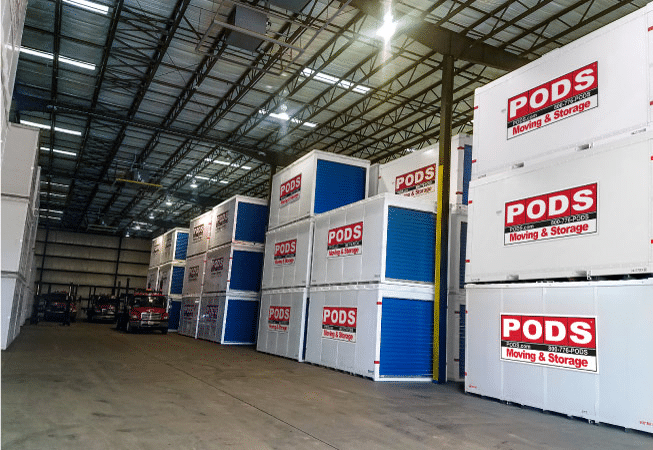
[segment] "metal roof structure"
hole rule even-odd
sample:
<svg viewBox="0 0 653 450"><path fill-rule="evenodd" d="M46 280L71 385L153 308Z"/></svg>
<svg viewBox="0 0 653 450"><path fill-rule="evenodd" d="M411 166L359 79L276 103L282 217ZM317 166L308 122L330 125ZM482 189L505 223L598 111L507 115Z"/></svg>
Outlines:
<svg viewBox="0 0 653 450"><path fill-rule="evenodd" d="M273 172L314 148L383 162L435 143L439 137L442 54L455 56L454 81L453 133L472 133L474 89L647 4L646 0L401 0L271 0L263 1L205 0L29 0L16 79L11 120L42 126L39 162L41 169L41 223L54 228L148 237L175 226L187 226L191 218L235 194L266 197ZM387 42L376 33L390 11L397 31Z"/></svg>

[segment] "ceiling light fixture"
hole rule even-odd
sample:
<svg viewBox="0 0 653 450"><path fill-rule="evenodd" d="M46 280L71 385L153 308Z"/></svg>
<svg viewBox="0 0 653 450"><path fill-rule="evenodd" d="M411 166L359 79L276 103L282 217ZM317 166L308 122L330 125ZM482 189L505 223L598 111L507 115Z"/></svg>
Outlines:
<svg viewBox="0 0 653 450"><path fill-rule="evenodd" d="M168 206L172 206L173 203L171 199L169 198L171 197L167 197L166 200L165 204Z"/></svg>
<svg viewBox="0 0 653 450"><path fill-rule="evenodd" d="M136 230L140 230L140 226L137 222L134 226L135 231Z"/></svg>
<svg viewBox="0 0 653 450"><path fill-rule="evenodd" d="M219 183L222 184L227 184L230 183L226 180L220 180Z"/></svg>
<svg viewBox="0 0 653 450"><path fill-rule="evenodd" d="M63 155L76 157L78 153L63 150L55 149L53 147L52 152L55 153L61 154ZM50 149L46 147L40 147L40 150L45 151L50 151Z"/></svg>
<svg viewBox="0 0 653 450"><path fill-rule="evenodd" d="M396 31L397 23L393 21L392 12L387 12L384 17L384 22L382 26L378 29L376 34L382 38L387 43Z"/></svg>
<svg viewBox="0 0 653 450"><path fill-rule="evenodd" d="M20 122L21 124L49 130L52 128L51 125L47 125L34 122L28 121L21 119ZM78 136L81 136L81 132L64 128L54 127L55 131Z"/></svg>
<svg viewBox="0 0 653 450"><path fill-rule="evenodd" d="M153 212L150 212L149 216L148 216L150 220L153 220L155 217Z"/></svg>
<svg viewBox="0 0 653 450"><path fill-rule="evenodd" d="M40 194L40 195L44 195L56 197L67 197L67 195L65 194L56 193L52 192L41 191Z"/></svg>
<svg viewBox="0 0 653 450"><path fill-rule="evenodd" d="M190 186L192 189L196 189L198 187L197 180L194 178L191 183Z"/></svg>
<svg viewBox="0 0 653 450"><path fill-rule="evenodd" d="M70 186L68 185L55 182L51 182L46 180L41 180L41 183L45 184L49 184L52 186L56 186L68 188Z"/></svg>
<svg viewBox="0 0 653 450"><path fill-rule="evenodd" d="M58 58L58 62L82 68L89 70L95 70L96 66L95 64L73 59L60 55ZM50 60L54 60L54 54L24 47L20 47L20 52L34 56Z"/></svg>
<svg viewBox="0 0 653 450"><path fill-rule="evenodd" d="M302 71L302 75L306 77L311 77L312 75L315 80L330 84L336 84L341 87L345 89L349 89L353 86L352 92L353 91L361 94L365 94L370 91L369 87L358 85L350 81L344 79L340 79L320 72L316 72L313 70L305 67Z"/></svg>
<svg viewBox="0 0 653 450"><path fill-rule="evenodd" d="M109 7L85 0L63 0L63 2L74 6L94 12L101 14L107 15L108 13Z"/></svg>

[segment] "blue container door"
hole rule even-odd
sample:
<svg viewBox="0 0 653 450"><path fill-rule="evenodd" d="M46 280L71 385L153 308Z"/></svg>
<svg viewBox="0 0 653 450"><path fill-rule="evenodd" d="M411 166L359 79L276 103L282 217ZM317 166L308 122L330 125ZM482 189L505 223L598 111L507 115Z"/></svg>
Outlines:
<svg viewBox="0 0 653 450"><path fill-rule="evenodd" d="M262 276L264 252L255 252L236 250L233 253L232 264L229 289L233 290L237 290L258 292L260 289Z"/></svg>
<svg viewBox="0 0 653 450"><path fill-rule="evenodd" d="M325 212L356 202L365 198L366 180L366 168L339 163L331 161L322 160L318 160L317 163L315 185L315 194L314 213L317 214Z"/></svg>
<svg viewBox="0 0 653 450"><path fill-rule="evenodd" d="M181 301L171 301L170 303L169 316L169 320L168 329L172 330L176 330L178 329L180 317Z"/></svg>
<svg viewBox="0 0 653 450"><path fill-rule="evenodd" d="M184 232L177 232L177 239L174 254L174 259L179 260L186 260L188 241L188 233Z"/></svg>
<svg viewBox="0 0 653 450"><path fill-rule="evenodd" d="M460 237L460 249L459 272L459 289L464 289L465 285L466 254L467 234L467 229L468 225L467 222L461 222Z"/></svg>
<svg viewBox="0 0 653 450"><path fill-rule="evenodd" d="M184 278L185 267L174 266L172 269L172 275L170 291L170 295L182 295L183 282Z"/></svg>
<svg viewBox="0 0 653 450"><path fill-rule="evenodd" d="M431 377L433 366L433 302L392 298L383 298L382 303L381 337L380 348L380 376L389 377Z"/></svg>
<svg viewBox="0 0 653 450"><path fill-rule="evenodd" d="M224 343L244 343L251 344L255 343L257 326L259 301L249 301L233 299L229 299L228 302L224 338Z"/></svg>
<svg viewBox="0 0 653 450"><path fill-rule="evenodd" d="M463 187L462 204L467 206L468 202L469 184L471 178L472 166L472 147L469 145L465 145L464 148L463 176Z"/></svg>
<svg viewBox="0 0 653 450"><path fill-rule="evenodd" d="M242 241L260 243L264 243L266 227L268 219L268 206L243 202L239 202L238 205L235 234L235 240Z"/></svg>
<svg viewBox="0 0 653 450"><path fill-rule="evenodd" d="M386 278L402 280L408 280L433 283L434 279L435 243L435 214L426 212L394 207L388 207L388 216L387 244L386 259Z"/></svg>
<svg viewBox="0 0 653 450"><path fill-rule="evenodd" d="M462 304L460 305L459 324L459 377L464 379L465 375L465 337L466 315L466 305Z"/></svg>

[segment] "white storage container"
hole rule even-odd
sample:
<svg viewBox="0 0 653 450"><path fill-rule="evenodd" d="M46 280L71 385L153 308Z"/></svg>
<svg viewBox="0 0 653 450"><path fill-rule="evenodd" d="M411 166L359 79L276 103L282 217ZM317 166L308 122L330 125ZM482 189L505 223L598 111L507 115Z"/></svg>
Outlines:
<svg viewBox="0 0 653 450"><path fill-rule="evenodd" d="M180 298L183 292L183 287L186 261L182 262L178 262L166 264L160 266L157 284L158 288L164 295L175 298Z"/></svg>
<svg viewBox="0 0 653 450"><path fill-rule="evenodd" d="M433 286L384 284L375 284L311 287L308 311L308 321L305 361L371 378L377 381L413 380L432 381L433 349Z"/></svg>
<svg viewBox="0 0 653 450"><path fill-rule="evenodd" d="M376 193L383 193L387 192L397 195L420 199L426 201L437 202L437 185L439 150L439 143L378 166L378 171ZM464 134L459 134L451 137L450 205L467 204L467 190L471 175L472 153L472 137Z"/></svg>
<svg viewBox="0 0 653 450"><path fill-rule="evenodd" d="M276 228L266 234L265 256L262 285L263 289L272 289L296 287L308 287L310 282L313 244L314 218L308 218L291 224Z"/></svg>
<svg viewBox="0 0 653 450"><path fill-rule="evenodd" d="M0 325L0 346L3 351L10 345L18 334L20 329L19 321L22 308L22 304L24 284L21 278L15 275L9 274L2 274L1 282L2 298L0 311L2 315Z"/></svg>
<svg viewBox="0 0 653 450"><path fill-rule="evenodd" d="M653 340L653 279L636 281L619 281L467 285L467 295L465 391L559 413L651 433L653 420L653 348L650 344Z"/></svg>
<svg viewBox="0 0 653 450"><path fill-rule="evenodd" d="M160 263L161 265L173 262L178 262L186 260L189 230L185 228L175 228L170 230L163 235L162 246L163 244Z"/></svg>
<svg viewBox="0 0 653 450"><path fill-rule="evenodd" d="M303 218L328 211L366 198L368 186L368 175L369 161L337 154L314 150L275 174L272 181L269 225L268 229L271 230L277 227Z"/></svg>
<svg viewBox="0 0 653 450"><path fill-rule="evenodd" d="M263 290L261 297L257 345L257 350L263 352L294 359L300 362L304 360L306 328L307 324L308 288L292 288L290 289L283 289Z"/></svg>
<svg viewBox="0 0 653 450"><path fill-rule="evenodd" d="M184 273L184 278L182 290L182 294L184 297L189 296L197 296L201 295L204 278L206 254L200 254L188 258L186 262L186 267Z"/></svg>
<svg viewBox="0 0 653 450"><path fill-rule="evenodd" d="M413 282L433 283L434 277L435 221L435 205L390 194L380 194L374 197L316 216L311 279L311 285L327 285L343 283L372 282L382 282L388 280L399 280Z"/></svg>
<svg viewBox="0 0 653 450"><path fill-rule="evenodd" d="M35 178L38 172L37 167L39 130L21 125L10 123L7 127L6 141L4 147L4 154L2 155L1 182L1 190L3 195L9 195L27 200L32 200L35 186Z"/></svg>
<svg viewBox="0 0 653 450"><path fill-rule="evenodd" d="M0 202L2 214L5 219L2 224L1 237L2 235L2 252L1 260L2 272L11 272L20 273L24 278L26 274L27 254L29 244L30 232L30 225L34 220L30 210L30 206L27 199L2 195Z"/></svg>
<svg viewBox="0 0 653 450"><path fill-rule="evenodd" d="M528 164L605 139L630 133L650 126L652 119L650 91L653 81L651 74L652 37L649 28L652 24L650 17L653 5L649 5L542 57L476 90L475 94L473 178L507 170L515 165Z"/></svg>
<svg viewBox="0 0 653 450"><path fill-rule="evenodd" d="M469 220L466 278L467 282L558 278L653 273L653 159L653 134L646 133L595 148L590 152L580 152L555 161L546 162L516 171L483 178L472 182L470 189Z"/></svg>
<svg viewBox="0 0 653 450"><path fill-rule="evenodd" d="M197 217L196 217L190 221L188 242L187 249L187 258L191 256L206 252L209 247L209 242L211 231L211 223L212 211L209 211Z"/></svg>
<svg viewBox="0 0 653 450"><path fill-rule="evenodd" d="M148 269L146 283L146 289L157 290L159 289L158 278L159 280L159 267L152 267Z"/></svg>
<svg viewBox="0 0 653 450"><path fill-rule="evenodd" d="M223 344L238 345L250 345L255 342L259 304L259 294L227 292L228 293L206 294L202 296L198 329L198 338L204 339Z"/></svg>
<svg viewBox="0 0 653 450"><path fill-rule="evenodd" d="M265 240L265 236L268 214L268 200L237 195L216 206L212 209L211 230L209 248L213 248L233 242L238 244L263 245Z"/></svg>
<svg viewBox="0 0 653 450"><path fill-rule="evenodd" d="M158 267L161 263L161 259L163 243L163 236L165 235L160 235L152 240L150 263L149 267L151 268Z"/></svg>
<svg viewBox="0 0 653 450"><path fill-rule="evenodd" d="M452 381L463 382L465 374L465 334L466 316L465 311L466 299L465 294L455 294L449 293L447 306L447 337L446 341L447 347L447 354L446 358L447 364L447 368L446 372L448 381Z"/></svg>
<svg viewBox="0 0 653 450"><path fill-rule="evenodd" d="M206 264L203 285L203 293L209 293L231 291L260 292L264 253L262 248L245 245L228 244L208 251L206 257Z"/></svg>
<svg viewBox="0 0 653 450"><path fill-rule="evenodd" d="M179 316L179 324L177 330L180 335L188 336L193 338L197 338L198 323L198 319L200 308L200 296L191 296L182 298Z"/></svg>

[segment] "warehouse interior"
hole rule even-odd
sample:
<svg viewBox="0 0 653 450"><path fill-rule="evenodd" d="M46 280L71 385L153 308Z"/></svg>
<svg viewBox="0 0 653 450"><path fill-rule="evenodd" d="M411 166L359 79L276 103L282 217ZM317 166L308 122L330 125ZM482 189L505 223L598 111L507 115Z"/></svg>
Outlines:
<svg viewBox="0 0 653 450"><path fill-rule="evenodd" d="M499 316L517 311L549 317L587 317L600 342L609 319L626 322L628 315L603 293L623 289L636 303L643 325L651 322L652 221L650 170L645 166L613 192L641 191L646 205L632 221L649 220L631 234L646 237L642 268L623 269L627 264L596 246L608 262L594 271L557 269L558 246L543 257L544 271L520 272L518 258L500 278L486 270L509 248L504 239L537 240L527 233L508 235L508 201L590 187L580 203L612 189L606 156L588 182L572 179L583 150L608 156L610 144L652 162L650 92L646 93L645 123L595 131L591 144L575 145L574 151L544 152L526 167L541 177L559 174L562 185L505 198L506 230L499 249L477 243L492 239L472 217L501 215L504 204L478 209L496 180L503 180L492 156L471 168L487 138L479 133L479 98L503 80L517 79L541 61L563 79L569 68L556 73L556 52L638 13L653 30L653 13L647 0L437 0L413 2L368 0L170 0L9 0L2 3L2 350L2 448L517 448L650 448L653 443L653 397L637 390L653 381L653 371L613 392L603 390L623 375L611 370L606 342L589 351L596 384L582 389L574 371L545 367L542 384L556 390L555 371L571 373L560 392L535 401L519 389L528 383L528 361L485 365L486 346L465 351L465 342L496 340L487 317L466 315L465 303ZM167 295L165 334L132 331L116 322L91 323L90 311L102 296L120 313L129 295L153 286ZM388 368L384 315L404 294L420 306L395 325L430 348L426 357L405 347L391 350L422 364L420 373ZM400 187L382 188L380 183L408 171L408 162L428 157L438 175L428 189L430 207L394 198ZM65 291L76 305L71 327L43 320L39 298ZM578 299L590 309L534 311L507 306L515 288L523 288L523 299L544 305L579 288ZM336 302L340 314L351 313L345 291L357 294L359 329L312 321ZM367 361L343 364L338 355L331 363L326 328L343 331L333 351L343 356L347 345L375 347ZM358 232L347 226L363 217L378 224L378 238L331 243L330 231ZM504 147L529 153L540 131L518 130L539 114L531 101L532 117L518 120ZM216 241L222 210L239 235L236 217L248 218L248 236ZM588 101L578 115L602 114L613 86L601 72L596 104ZM613 210L600 196L600 211L589 218L589 239L608 236L610 228L600 221ZM406 264L425 258L427 274L386 265L385 259L407 251ZM550 406L575 389L596 411ZM613 365L653 370L651 349L630 366L636 345ZM607 413L613 393L631 410L634 423ZM641 32L643 44L633 44L647 59L643 77L651 91L649 36ZM234 331L226 310L230 301L251 327ZM304 202L292 180L315 192L308 212L295 212ZM290 313L284 295L303 311L297 322L271 317ZM301 329L282 351L278 338L297 323ZM497 153L515 174L528 156L505 157ZM211 312L224 315L221 330L201 322ZM556 79L535 77L512 96ZM350 197L359 168L364 168L361 195ZM505 179L525 187L536 184L521 173ZM500 394L493 387L474 386L492 377L501 380ZM620 346L649 338L635 330ZM429 302L425 324L410 321ZM504 139L507 96L499 111ZM566 228L582 242L587 229ZM363 304L375 295L375 307L364 315ZM392 232L416 237L412 247ZM572 70L593 67L579 57ZM356 256L333 257L343 247ZM371 240L383 242L373 258ZM170 245L184 257L163 254ZM193 309L192 330L183 316ZM621 206L639 206L639 195ZM330 239L322 254L317 242ZM467 367L484 375L467 377ZM515 242L516 253L530 244ZM525 368L512 373L504 364Z"/></svg>

